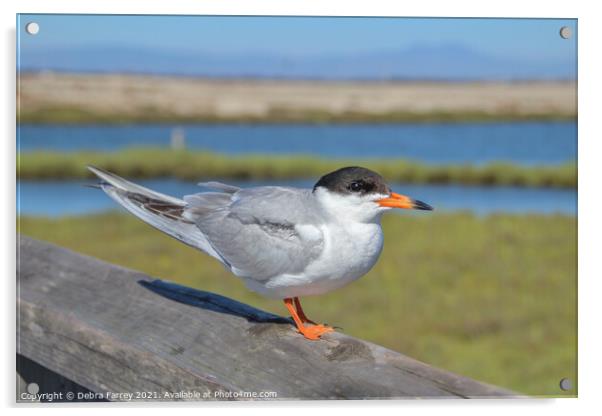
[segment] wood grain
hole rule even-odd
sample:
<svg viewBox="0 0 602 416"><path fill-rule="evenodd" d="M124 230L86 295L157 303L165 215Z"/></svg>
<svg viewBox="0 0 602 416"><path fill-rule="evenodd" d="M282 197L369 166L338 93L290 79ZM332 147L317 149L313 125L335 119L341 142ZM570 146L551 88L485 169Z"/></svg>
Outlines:
<svg viewBox="0 0 602 416"><path fill-rule="evenodd" d="M319 342L306 341L295 329L290 320L271 314L222 296L185 287L75 253L51 244L20 236L18 255L18 297L17 354L89 391L99 393L108 400L136 400L337 399L515 397L516 393L438 369L377 345L339 333L328 334ZM35 382L35 375L28 371L27 382ZM145 393L129 398L118 393Z"/></svg>

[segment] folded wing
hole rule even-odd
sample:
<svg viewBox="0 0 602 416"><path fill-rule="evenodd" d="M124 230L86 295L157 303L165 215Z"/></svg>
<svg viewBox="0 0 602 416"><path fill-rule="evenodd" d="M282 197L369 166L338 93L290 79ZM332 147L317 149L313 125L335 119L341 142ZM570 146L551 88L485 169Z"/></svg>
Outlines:
<svg viewBox="0 0 602 416"><path fill-rule="evenodd" d="M239 276L259 280L265 280L284 273L292 275L303 272L308 265L320 256L323 246L323 237L319 221L308 207L314 202L310 191L278 187L261 187L239 190L229 195L231 203L208 211L205 193L183 197L187 203L190 217L210 242L212 246L229 265L233 273Z"/></svg>

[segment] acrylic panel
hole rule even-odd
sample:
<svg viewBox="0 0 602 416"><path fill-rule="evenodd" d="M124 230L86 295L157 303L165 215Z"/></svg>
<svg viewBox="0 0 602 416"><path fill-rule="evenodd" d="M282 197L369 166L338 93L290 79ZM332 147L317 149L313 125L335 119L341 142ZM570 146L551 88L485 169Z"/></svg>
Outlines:
<svg viewBox="0 0 602 416"><path fill-rule="evenodd" d="M18 268L17 401L92 401L252 400L577 397L577 19L557 19L198 16L23 14L17 16L17 178Z"/></svg>

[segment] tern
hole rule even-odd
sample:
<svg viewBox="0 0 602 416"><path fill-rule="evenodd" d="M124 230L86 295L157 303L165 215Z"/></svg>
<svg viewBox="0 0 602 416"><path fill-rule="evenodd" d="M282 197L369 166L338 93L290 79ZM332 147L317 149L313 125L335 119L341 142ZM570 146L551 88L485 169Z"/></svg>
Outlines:
<svg viewBox="0 0 602 416"><path fill-rule="evenodd" d="M394 208L432 210L428 204L393 192L379 174L362 167L345 167L322 176L312 189L272 186L242 188L217 182L203 182L198 184L213 191L186 195L182 199L162 194L128 181L114 174L89 165L88 169L100 179L99 187L114 200L143 221L176 239L203 252L219 261L236 276L242 279L248 288L265 296L283 300L300 333L310 340L317 340L325 333L333 331L332 327L314 322L306 317L298 297L323 294L339 288L363 276L376 264L383 247L383 233L380 222L383 213Z"/></svg>

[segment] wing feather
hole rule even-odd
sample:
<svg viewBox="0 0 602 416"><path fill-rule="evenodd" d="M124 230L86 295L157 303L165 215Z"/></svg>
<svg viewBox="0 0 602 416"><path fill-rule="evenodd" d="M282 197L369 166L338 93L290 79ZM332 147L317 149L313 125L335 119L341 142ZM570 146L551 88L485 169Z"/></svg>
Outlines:
<svg viewBox="0 0 602 416"><path fill-rule="evenodd" d="M313 201L310 191L300 190L292 188L261 187L241 190L233 194L229 205L221 208L205 212L195 217L195 222L201 231L207 236L215 250L230 264L231 269L236 275L257 280L265 280L284 273L295 274L303 272L307 266L319 256L323 247L323 237L318 218L312 214L311 205ZM299 226L316 228L313 232L299 232Z"/></svg>

